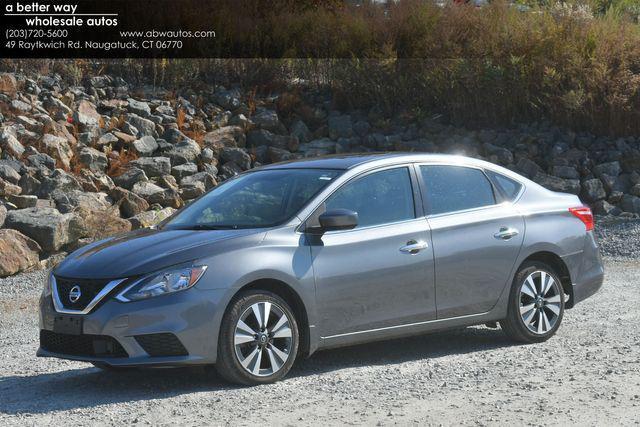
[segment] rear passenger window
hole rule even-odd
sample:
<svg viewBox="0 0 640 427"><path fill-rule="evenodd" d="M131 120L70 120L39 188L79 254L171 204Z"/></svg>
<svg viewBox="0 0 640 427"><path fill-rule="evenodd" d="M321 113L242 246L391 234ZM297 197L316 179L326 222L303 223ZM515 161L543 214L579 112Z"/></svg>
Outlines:
<svg viewBox="0 0 640 427"><path fill-rule="evenodd" d="M401 221L415 218L415 209L411 181L408 169L403 167L371 173L346 184L335 192L326 202L326 210L341 209L348 209L358 213L358 228Z"/></svg>
<svg viewBox="0 0 640 427"><path fill-rule="evenodd" d="M522 186L521 184L514 180L505 176L492 171L487 171L488 176L492 179L494 183L498 188L504 195L505 200L509 201L513 201L519 193Z"/></svg>
<svg viewBox="0 0 640 427"><path fill-rule="evenodd" d="M424 194L428 209L431 214L438 214L458 211L486 206L495 204L495 198L491 184L482 171L478 169L458 166L438 165L420 166L422 176L426 187Z"/></svg>

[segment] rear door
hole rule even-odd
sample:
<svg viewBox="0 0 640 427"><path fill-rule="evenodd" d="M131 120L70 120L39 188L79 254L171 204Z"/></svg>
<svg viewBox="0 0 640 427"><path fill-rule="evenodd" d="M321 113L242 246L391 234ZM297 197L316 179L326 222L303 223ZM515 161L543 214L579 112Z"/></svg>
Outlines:
<svg viewBox="0 0 640 427"><path fill-rule="evenodd" d="M524 220L510 202L500 203L500 196L482 169L455 165L419 165L421 187L431 229L435 262L438 319L482 313L493 308L511 276L524 236Z"/></svg>
<svg viewBox="0 0 640 427"><path fill-rule="evenodd" d="M428 224L423 215L415 173L410 167L402 166L373 171L349 181L328 198L324 206L328 210L343 208L357 212L359 216L359 225L353 230L327 232L321 236L307 236L311 249L316 284L317 302L320 318L320 326L322 337L329 337L408 323L436 319L435 304L433 259ZM405 246L418 243L422 249L410 251ZM418 200L418 211L414 200Z"/></svg>

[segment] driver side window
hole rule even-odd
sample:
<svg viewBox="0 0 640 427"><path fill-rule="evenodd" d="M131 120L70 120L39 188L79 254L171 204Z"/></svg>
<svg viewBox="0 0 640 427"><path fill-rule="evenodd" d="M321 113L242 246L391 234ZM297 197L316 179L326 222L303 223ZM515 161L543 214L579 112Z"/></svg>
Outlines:
<svg viewBox="0 0 640 427"><path fill-rule="evenodd" d="M368 174L346 184L335 192L326 202L326 210L347 209L358 213L358 228L384 224L407 220L415 218L415 211L413 193L409 171L407 167L401 167Z"/></svg>

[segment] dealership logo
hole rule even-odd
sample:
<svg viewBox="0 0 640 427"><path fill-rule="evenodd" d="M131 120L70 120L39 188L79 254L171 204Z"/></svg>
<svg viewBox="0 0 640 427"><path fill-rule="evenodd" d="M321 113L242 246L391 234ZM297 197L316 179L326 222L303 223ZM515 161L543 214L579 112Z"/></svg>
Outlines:
<svg viewBox="0 0 640 427"><path fill-rule="evenodd" d="M80 298L82 294L79 285L76 285L70 290L69 295L69 299L71 303L73 303L77 302Z"/></svg>

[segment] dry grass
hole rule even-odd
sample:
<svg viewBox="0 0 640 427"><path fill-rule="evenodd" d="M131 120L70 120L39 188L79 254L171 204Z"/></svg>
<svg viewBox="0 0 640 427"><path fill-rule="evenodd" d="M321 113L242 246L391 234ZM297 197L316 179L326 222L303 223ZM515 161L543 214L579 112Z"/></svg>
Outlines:
<svg viewBox="0 0 640 427"><path fill-rule="evenodd" d="M117 159L110 158L109 167L107 171L107 174L112 177L118 176L125 172L129 167L130 162L138 159L138 155L132 150L128 150L124 148L121 148ZM106 154L109 156L109 153Z"/></svg>
<svg viewBox="0 0 640 427"><path fill-rule="evenodd" d="M633 19L635 0L573 0L559 6L554 1L526 0L534 7L525 13L503 0L494 0L489 6L481 8L463 5L439 7L427 0L402 0L383 7L369 4L356 8L343 5L340 1L281 2L275 3L239 0L229 1L230 13L222 7L216 14L218 20L231 19L210 49L222 57L233 49L234 55L282 59L103 60L99 66L106 73L121 75L135 84L155 75L155 82L180 92L180 88L198 88L202 85L238 83L247 90L255 89L260 93L281 92L291 87L293 81L303 81L308 86L332 89L335 107L373 109L387 116L403 112L420 115L443 114L453 122L487 126L523 121L547 119L573 129L620 135L640 134L640 28ZM73 77L95 73L88 62L46 60L47 69L64 74L65 70ZM15 61L2 60L4 69L16 68ZM283 110L291 110L292 99L283 101ZM238 17L238 1L245 1L243 13ZM583 6L579 1L589 1L595 13ZM253 95L248 97L249 106L255 104Z"/></svg>

